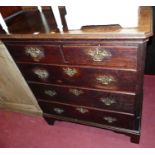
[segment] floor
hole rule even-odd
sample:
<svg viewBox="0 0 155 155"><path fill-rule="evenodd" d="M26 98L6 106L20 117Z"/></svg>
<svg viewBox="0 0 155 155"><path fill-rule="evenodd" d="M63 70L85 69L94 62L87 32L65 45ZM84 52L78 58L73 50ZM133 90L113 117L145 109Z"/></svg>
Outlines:
<svg viewBox="0 0 155 155"><path fill-rule="evenodd" d="M142 132L140 144L134 144L130 142L130 138L126 135L114 133L114 132L97 128L66 122L60 122L56 121L54 126L49 126L41 117L35 116L31 116L13 112L7 112L0 110L0 147L3 148L18 148L16 147L23 148L82 148L107 148L111 147L116 148L155 148L155 76L145 76L144 89L144 101L142 123Z"/></svg>

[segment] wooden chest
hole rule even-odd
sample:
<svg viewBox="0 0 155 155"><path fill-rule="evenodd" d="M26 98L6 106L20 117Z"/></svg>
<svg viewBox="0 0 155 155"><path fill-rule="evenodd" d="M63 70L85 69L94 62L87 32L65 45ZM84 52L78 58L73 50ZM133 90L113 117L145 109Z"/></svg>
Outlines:
<svg viewBox="0 0 155 155"><path fill-rule="evenodd" d="M106 33L104 26L98 29L94 29L93 27L77 31L72 31L64 33L47 34L45 33L38 35L26 34L21 36L18 34L10 35L1 35L3 41L16 63L38 101L39 104L44 113L44 117L49 124L53 124L54 120L58 120L69 121L102 128L108 129L126 134L131 136L131 141L139 144L143 94L143 76L146 45L148 37L152 35L150 27L146 27L151 24L150 7L142 7L140 14L141 18L139 28L131 30L119 28L116 30L112 28Z"/></svg>

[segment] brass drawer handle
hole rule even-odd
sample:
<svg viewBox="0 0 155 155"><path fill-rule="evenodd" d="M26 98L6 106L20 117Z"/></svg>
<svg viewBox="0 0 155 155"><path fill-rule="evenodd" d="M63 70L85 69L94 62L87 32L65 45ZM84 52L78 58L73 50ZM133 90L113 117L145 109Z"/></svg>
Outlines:
<svg viewBox="0 0 155 155"><path fill-rule="evenodd" d="M92 57L93 61L98 61L99 62L106 58L110 58L112 55L109 51L99 46L100 47L98 47L94 50L90 49L88 53L91 57Z"/></svg>
<svg viewBox="0 0 155 155"><path fill-rule="evenodd" d="M117 121L117 119L113 117L107 116L108 117L103 117L103 119L109 123L112 123Z"/></svg>
<svg viewBox="0 0 155 155"><path fill-rule="evenodd" d="M64 73L71 77L73 77L77 72L78 71L74 68L68 68L70 67L66 68L63 68Z"/></svg>
<svg viewBox="0 0 155 155"><path fill-rule="evenodd" d="M115 81L115 80L112 76L106 75L102 75L104 76L100 76L96 77L96 80L100 83L106 85L110 84L110 83Z"/></svg>
<svg viewBox="0 0 155 155"><path fill-rule="evenodd" d="M41 59L45 57L44 52L42 48L30 47L26 47L25 50L26 55L31 56L32 59L37 62L41 60Z"/></svg>
<svg viewBox="0 0 155 155"><path fill-rule="evenodd" d="M47 95L51 96L52 97L58 94L56 92L55 90L46 90L43 92Z"/></svg>
<svg viewBox="0 0 155 155"><path fill-rule="evenodd" d="M86 113L90 112L88 111L90 110L80 107L78 108L76 108L76 110L83 114Z"/></svg>
<svg viewBox="0 0 155 155"><path fill-rule="evenodd" d="M38 77L39 78L43 80L46 80L49 76L49 75L48 71L44 69L41 69L37 68L39 69L34 69L33 71Z"/></svg>
<svg viewBox="0 0 155 155"><path fill-rule="evenodd" d="M82 90L74 89L69 89L69 92L76 96L78 96L84 93L83 92Z"/></svg>
<svg viewBox="0 0 155 155"><path fill-rule="evenodd" d="M57 114L61 114L65 111L63 109L59 108L55 108L53 109Z"/></svg>
<svg viewBox="0 0 155 155"><path fill-rule="evenodd" d="M101 99L99 100L105 104L103 105L110 106L115 103L117 102L113 99L111 99L107 97L108 98L99 98Z"/></svg>

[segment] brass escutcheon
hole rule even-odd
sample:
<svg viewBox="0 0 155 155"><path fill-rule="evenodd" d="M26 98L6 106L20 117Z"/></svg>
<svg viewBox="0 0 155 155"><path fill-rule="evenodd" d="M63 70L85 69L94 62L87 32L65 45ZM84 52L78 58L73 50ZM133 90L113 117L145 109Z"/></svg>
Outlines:
<svg viewBox="0 0 155 155"><path fill-rule="evenodd" d="M78 71L74 68L68 68L70 67L66 68L63 68L64 73L71 77L73 77L77 72Z"/></svg>
<svg viewBox="0 0 155 155"><path fill-rule="evenodd" d="M81 113L83 114L89 112L89 110L81 107L79 107L75 109L77 110Z"/></svg>
<svg viewBox="0 0 155 155"><path fill-rule="evenodd" d="M25 50L26 55L32 56L31 57L32 59L37 62L40 61L44 56L45 58L44 52L42 48L30 47L26 47Z"/></svg>
<svg viewBox="0 0 155 155"><path fill-rule="evenodd" d="M61 114L65 111L63 109L59 108L55 108L53 109L57 114Z"/></svg>
<svg viewBox="0 0 155 155"><path fill-rule="evenodd" d="M111 99L107 97L108 98L100 98L100 101L104 103L104 105L109 106L117 102L113 99Z"/></svg>
<svg viewBox="0 0 155 155"><path fill-rule="evenodd" d="M104 76L100 76L96 77L96 80L100 83L106 85L110 84L110 83L115 81L113 77L108 75L102 75Z"/></svg>
<svg viewBox="0 0 155 155"><path fill-rule="evenodd" d="M56 95L57 94L55 90L46 90L43 92L47 95L51 96L52 97Z"/></svg>
<svg viewBox="0 0 155 155"><path fill-rule="evenodd" d="M69 92L76 96L78 96L84 93L83 92L82 90L74 89L69 89Z"/></svg>
<svg viewBox="0 0 155 155"><path fill-rule="evenodd" d="M110 58L112 55L110 52L102 47L98 46L98 48L97 46L95 50L90 49L88 53L88 55L90 55L92 57L93 61L98 61L99 62L106 58Z"/></svg>
<svg viewBox="0 0 155 155"><path fill-rule="evenodd" d="M108 122L108 123L112 123L116 121L117 121L117 119L113 117L108 116L106 117L102 118Z"/></svg>
<svg viewBox="0 0 155 155"><path fill-rule="evenodd" d="M49 74L47 70L38 68L36 69L33 70L33 71L38 77L39 78L43 80L46 80L49 76Z"/></svg>

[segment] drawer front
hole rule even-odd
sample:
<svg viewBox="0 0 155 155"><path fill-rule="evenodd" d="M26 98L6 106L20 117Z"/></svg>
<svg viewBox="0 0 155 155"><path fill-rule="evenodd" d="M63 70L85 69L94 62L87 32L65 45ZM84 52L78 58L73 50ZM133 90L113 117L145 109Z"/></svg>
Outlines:
<svg viewBox="0 0 155 155"><path fill-rule="evenodd" d="M31 65L18 64L18 65L24 76L28 81L34 81L46 83L60 84L67 85L80 86L94 88L104 89L111 90L128 91L135 92L136 84L135 86L136 80L136 72L131 71L115 70L111 70L99 68L93 68L66 66L39 65L35 65L29 64Z"/></svg>
<svg viewBox="0 0 155 155"><path fill-rule="evenodd" d="M117 127L129 129L133 129L134 127L134 118L132 115L128 115L113 113L101 111L96 110L84 107L76 106L71 106L60 104L59 104L52 102L44 102L40 101L39 104L43 110L44 114L45 113L56 115L63 117L65 117L72 118L76 120L80 120L90 122L92 122L105 125Z"/></svg>
<svg viewBox="0 0 155 155"><path fill-rule="evenodd" d="M48 63L46 64L55 63L63 63L63 61L61 53L60 48L59 46L49 45L44 45L40 46L39 44L34 44L30 45L28 44L24 45L16 44L6 44L7 47L10 53L16 62L24 62L41 63Z"/></svg>
<svg viewBox="0 0 155 155"><path fill-rule="evenodd" d="M74 87L70 87L60 86L51 85L37 84L29 83L29 85L31 88L31 89L38 100L39 99L53 101L57 101L59 102L77 105L84 106L99 108L104 109L113 110L130 113L134 113L134 111L135 95L131 95L118 93L111 93L100 90L92 90Z"/></svg>
<svg viewBox="0 0 155 155"><path fill-rule="evenodd" d="M73 45L64 45L63 48L65 60L69 63L74 64L81 64L94 65L98 65L106 67L116 67L121 68L136 69L137 65L137 47L132 47L128 46L124 47L122 46L118 47L102 46L91 46L77 45L79 46Z"/></svg>

